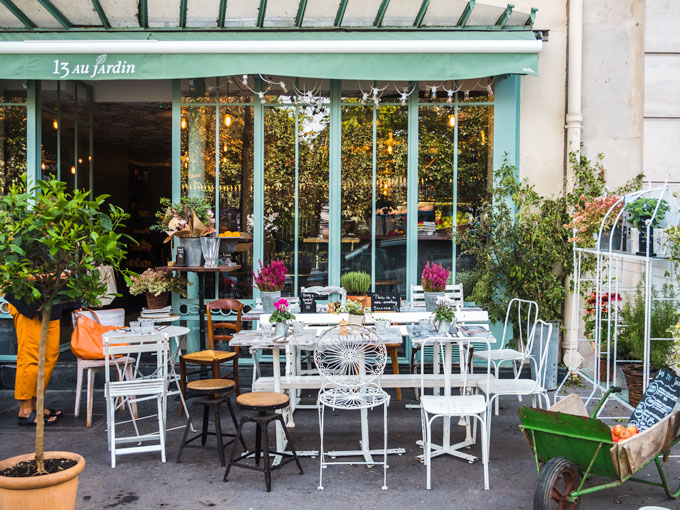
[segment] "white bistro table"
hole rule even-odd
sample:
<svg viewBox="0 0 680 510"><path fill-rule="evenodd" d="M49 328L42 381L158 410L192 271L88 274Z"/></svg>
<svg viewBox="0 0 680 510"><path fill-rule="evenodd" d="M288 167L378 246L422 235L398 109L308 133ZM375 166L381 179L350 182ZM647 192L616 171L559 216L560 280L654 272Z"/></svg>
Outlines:
<svg viewBox="0 0 680 510"><path fill-rule="evenodd" d="M274 336L263 336L260 330L243 330L233 336L229 343L233 347L246 347L252 350L272 349L273 366L274 392L281 392L281 376L280 353L282 346L290 356L298 355L300 348L313 349L318 341L318 335L324 328L305 328L303 336L297 336L290 334L285 338ZM370 450L368 427L368 409L361 409L361 425L362 437L360 450L339 451L329 452L329 456L364 456L367 462L372 462L372 455L383 455L383 450ZM381 342L395 344L402 342L402 334L398 328L388 328L387 332L381 333L378 337ZM281 426L277 422L276 429L276 441L277 451L285 451L286 441ZM297 451L298 456L318 456L318 451ZM406 452L402 447L387 450L388 454L402 454ZM294 367L298 364L294 362L287 363L287 367ZM302 315L319 315L317 314L297 314L296 320ZM276 458L275 462L279 462L281 458Z"/></svg>
<svg viewBox="0 0 680 510"><path fill-rule="evenodd" d="M458 343L461 338L472 337L488 336L490 340L496 341L487 325L458 325L458 331L456 335L445 334L441 335L435 332L422 332L419 327L408 327L412 342L422 347L427 344L433 344L433 373L438 373L439 369L438 354L439 344L443 344L444 350L444 396L451 396L452 361L453 345ZM432 444L431 446L434 450L431 455L433 457L446 454L458 457L471 462L478 460L475 456L464 453L459 450L474 444L475 441L471 433L470 421L464 418L460 423L466 427L466 438L461 442L451 445L451 418L443 418L443 433L441 445ZM465 352L461 349L459 362L462 370L462 363L466 363ZM416 443L423 447L421 439ZM423 461L423 456L419 455L417 459Z"/></svg>

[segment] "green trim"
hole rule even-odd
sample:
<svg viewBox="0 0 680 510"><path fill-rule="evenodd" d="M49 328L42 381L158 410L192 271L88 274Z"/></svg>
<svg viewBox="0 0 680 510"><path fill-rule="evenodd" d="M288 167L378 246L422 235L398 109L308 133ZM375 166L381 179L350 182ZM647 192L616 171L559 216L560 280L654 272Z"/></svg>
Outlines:
<svg viewBox="0 0 680 510"><path fill-rule="evenodd" d="M61 24L63 28L68 29L72 28L72 24L50 0L37 0L57 21Z"/></svg>
<svg viewBox="0 0 680 510"><path fill-rule="evenodd" d="M92 89L89 86L86 90L88 94L88 118L89 122L88 127L88 169L89 182L88 189L94 192L94 159L93 155L94 149L94 106Z"/></svg>
<svg viewBox="0 0 680 510"><path fill-rule="evenodd" d="M329 156L329 234L328 257L328 285L337 287L340 283L341 259L341 234L342 212L341 208L342 194L342 168L341 151L342 125L340 101L341 97L341 82L333 79L330 84L330 95Z"/></svg>
<svg viewBox="0 0 680 510"><path fill-rule="evenodd" d="M37 25L20 9L14 4L12 0L0 0L0 3L4 5L18 20L22 22L27 29L36 29Z"/></svg>
<svg viewBox="0 0 680 510"><path fill-rule="evenodd" d="M430 3L430 0L422 0L422 2L420 8L413 25L414 27L419 28L421 27L424 17L425 16Z"/></svg>
<svg viewBox="0 0 680 510"><path fill-rule="evenodd" d="M303 27L302 26L306 8L307 6L307 0L300 0L296 17L295 26L299 28Z"/></svg>
<svg viewBox="0 0 680 510"><path fill-rule="evenodd" d="M61 135L62 127L61 92L62 88L61 83L57 83L57 120L58 124L57 135L57 173L56 177L58 180L62 180L61 163Z"/></svg>
<svg viewBox="0 0 680 510"><path fill-rule="evenodd" d="M385 14L390 2L390 0L382 0L381 5L380 5L376 16L373 25L375 27L380 27L382 24Z"/></svg>
<svg viewBox="0 0 680 510"><path fill-rule="evenodd" d="M377 116L378 110L374 104L372 107L372 202L371 241L371 291L375 293L375 285L376 239L376 219L377 213L376 209L377 195L376 184L377 186L377 126L378 120ZM377 83L373 82L373 86L375 87Z"/></svg>
<svg viewBox="0 0 680 510"><path fill-rule="evenodd" d="M503 12L497 21L495 25L500 29L503 29L507 23L512 13L514 6L513 4L508 4L505 11Z"/></svg>
<svg viewBox="0 0 680 510"><path fill-rule="evenodd" d="M224 28L226 15L227 0L220 0L219 11L217 23L219 28Z"/></svg>
<svg viewBox="0 0 680 510"><path fill-rule="evenodd" d="M469 0L469 1L459 19L457 25L460 28L464 28L466 24L474 9L476 0Z"/></svg>
<svg viewBox="0 0 680 510"><path fill-rule="evenodd" d="M418 160L419 142L418 138L419 126L419 113L418 82L410 82L408 87L414 91L409 96L408 103L407 140L407 202L408 206L406 238L407 253L406 264L406 296L410 298L410 286L417 284L418 238L418 213L418 195L419 167Z"/></svg>
<svg viewBox="0 0 680 510"><path fill-rule="evenodd" d="M296 104L294 113L295 117L295 176L294 215L295 219L294 226L294 274L293 295L298 296L298 278L299 256L299 224L300 220L299 215L299 197L300 193L299 176L299 159L300 155L299 150L299 132L300 128L299 115L299 105ZM295 86L298 87L299 83L297 77L296 80Z"/></svg>
<svg viewBox="0 0 680 510"><path fill-rule="evenodd" d="M335 28L336 27L340 27L342 24L346 9L348 1L349 0L341 0L338 9L334 23Z"/></svg>
<svg viewBox="0 0 680 510"><path fill-rule="evenodd" d="M94 8L98 15L101 21L103 26L107 29L111 29L111 25L99 0L91 0Z"/></svg>
<svg viewBox="0 0 680 510"><path fill-rule="evenodd" d="M40 82L31 80L28 84L27 97L27 119L26 130L27 136L26 150L27 186L29 190L41 176L40 166L41 160L40 133L41 125L40 90Z"/></svg>
<svg viewBox="0 0 680 510"><path fill-rule="evenodd" d="M520 77L515 75L504 77L496 77L494 92L495 105L494 110L494 127L493 166L494 172L502 167L507 153L507 163L517 168L519 178L519 166L520 90ZM510 197L507 202L514 210L515 204Z"/></svg>
<svg viewBox="0 0 680 510"><path fill-rule="evenodd" d="M262 101L256 93L254 97L254 153L253 202L253 217L254 221L253 234L253 268L259 267L258 261L263 259L264 249L264 227L263 223L264 213L264 110ZM260 78L256 76L255 83L255 88L256 92L262 91L262 82ZM253 299L259 297L259 289L253 288Z"/></svg>
<svg viewBox="0 0 680 510"><path fill-rule="evenodd" d="M454 105L453 112L455 119L453 142L454 145L452 167L453 171L452 208L453 224L452 247L452 264L451 268L452 282L456 283L457 242L457 233L458 199L458 153L459 131L459 114L458 93L456 93L456 101Z"/></svg>
<svg viewBox="0 0 680 510"><path fill-rule="evenodd" d="M187 8L187 0L181 0L180 3L179 22L179 26L182 28L186 28Z"/></svg>
<svg viewBox="0 0 680 510"><path fill-rule="evenodd" d="M139 0L139 22L141 28L148 28L148 5L147 0Z"/></svg>
<svg viewBox="0 0 680 510"><path fill-rule="evenodd" d="M260 0L260 4L258 10L257 25L258 29L263 27L266 11L267 4L267 0Z"/></svg>
<svg viewBox="0 0 680 510"><path fill-rule="evenodd" d="M179 202L181 195L181 115L182 115L180 102L181 102L181 80L173 80L172 87L172 179L172 189L171 194L173 203Z"/></svg>

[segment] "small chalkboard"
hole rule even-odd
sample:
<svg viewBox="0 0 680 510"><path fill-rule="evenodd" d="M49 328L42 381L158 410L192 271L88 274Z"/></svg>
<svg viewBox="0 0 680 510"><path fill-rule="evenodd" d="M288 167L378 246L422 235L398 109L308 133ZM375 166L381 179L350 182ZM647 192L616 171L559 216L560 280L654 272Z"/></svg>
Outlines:
<svg viewBox="0 0 680 510"><path fill-rule="evenodd" d="M371 300L371 311L378 312L383 311L400 312L400 296L396 293L372 293Z"/></svg>
<svg viewBox="0 0 680 510"><path fill-rule="evenodd" d="M632 415L628 423L637 426L640 431L647 429L660 421L672 412L680 396L680 378L672 371L668 369L660 369L647 388L642 399L637 406Z"/></svg>
<svg viewBox="0 0 680 510"><path fill-rule="evenodd" d="M317 311L316 302L317 294L302 292L300 298L300 313L316 313Z"/></svg>

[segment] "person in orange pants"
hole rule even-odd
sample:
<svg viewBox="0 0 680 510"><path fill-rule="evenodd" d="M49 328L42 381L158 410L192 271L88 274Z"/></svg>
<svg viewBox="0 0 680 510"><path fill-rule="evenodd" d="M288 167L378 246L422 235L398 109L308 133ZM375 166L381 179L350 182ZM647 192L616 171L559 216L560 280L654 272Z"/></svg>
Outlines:
<svg viewBox="0 0 680 510"><path fill-rule="evenodd" d="M14 300L9 299L9 310L14 320L18 343L17 354L17 367L15 383L15 399L20 402L19 417L19 425L34 425L36 420L37 380L41 323L40 314L36 313L31 317L27 316L31 311L22 306ZM46 389L59 356L60 332L60 320L50 320L47 338L44 380ZM62 415L62 411L51 411L45 408L45 424L52 424ZM14 303L18 304L24 313L20 313Z"/></svg>

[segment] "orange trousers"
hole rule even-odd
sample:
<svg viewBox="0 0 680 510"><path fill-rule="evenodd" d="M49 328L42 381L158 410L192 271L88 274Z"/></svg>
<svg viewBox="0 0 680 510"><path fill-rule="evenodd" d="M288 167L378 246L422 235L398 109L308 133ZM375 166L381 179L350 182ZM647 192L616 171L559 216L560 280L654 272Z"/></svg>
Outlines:
<svg viewBox="0 0 680 510"><path fill-rule="evenodd" d="M37 383L39 352L41 321L37 313L32 320L19 313L15 307L10 304L9 309L14 321L18 341L17 356L17 367L15 383L15 400L29 400L37 396ZM54 320L49 323L47 339L45 363L45 389L47 387L59 355L60 339L60 320Z"/></svg>

